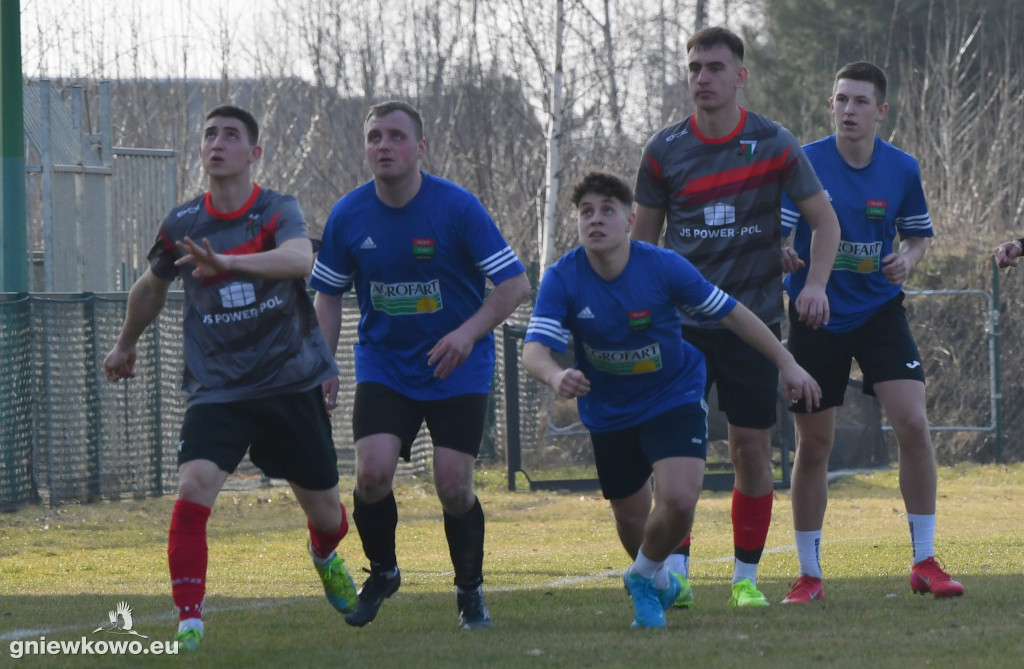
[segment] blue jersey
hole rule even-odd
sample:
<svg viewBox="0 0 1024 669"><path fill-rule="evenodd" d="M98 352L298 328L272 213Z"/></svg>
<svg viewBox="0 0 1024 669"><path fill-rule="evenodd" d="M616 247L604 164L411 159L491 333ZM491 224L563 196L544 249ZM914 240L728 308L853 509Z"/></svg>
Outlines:
<svg viewBox="0 0 1024 669"><path fill-rule="evenodd" d="M494 365L494 339L490 333L476 343L466 361L443 380L434 377L434 368L427 364L429 350L443 337L460 326L478 311L484 300L486 278L497 284L526 271L478 199L459 185L425 173L421 188L410 202L398 209L382 204L371 181L348 193L335 204L328 218L310 282L312 288L334 296L355 287L361 314L355 351L356 382L378 382L416 400L433 400L471 393L486 393L490 390Z"/></svg>
<svg viewBox="0 0 1024 669"><path fill-rule="evenodd" d="M568 253L546 271L527 331L526 342L536 341L555 351L564 352L571 334L574 341L575 365L590 380L591 391L577 400L581 421L592 432L606 432L630 428L680 405L702 401L706 374L703 355L681 337L681 307L693 319L720 319L732 311L736 301L704 278L687 260L673 252L643 242L631 241L629 260L623 272L610 282L595 274L581 246Z"/></svg>
<svg viewBox="0 0 1024 669"><path fill-rule="evenodd" d="M933 230L923 190L919 165L912 156L876 137L871 163L863 168L852 168L840 155L836 146L836 136L832 135L806 146L805 151L825 189L840 222L841 238L837 256L826 290L831 312L829 324L824 329L836 332L849 331L866 322L876 310L899 294L903 286L890 284L881 270L881 259L893 252L895 235L932 237ZM791 201L785 197L782 208L782 219L787 235L795 228L793 247L805 264L804 268L786 278L785 285L792 300L804 287L810 262L810 227Z"/></svg>

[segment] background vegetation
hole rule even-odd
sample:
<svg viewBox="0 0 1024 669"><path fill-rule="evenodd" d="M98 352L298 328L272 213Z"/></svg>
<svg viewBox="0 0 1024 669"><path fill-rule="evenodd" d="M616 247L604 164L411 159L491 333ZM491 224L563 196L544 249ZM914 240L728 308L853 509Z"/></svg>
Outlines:
<svg viewBox="0 0 1024 669"><path fill-rule="evenodd" d="M177 51L155 50L146 34L148 17L115 4L74 0L54 6L36 0L23 3L25 73L93 87L100 77L113 81L116 145L180 149L179 193L184 197L203 188L196 143L203 112L220 102L233 101L252 107L263 121L265 154L258 180L298 195L316 235L335 199L368 178L362 157L362 118L368 105L392 96L408 99L425 111L430 146L426 169L461 183L479 195L524 260L537 260L539 228L549 187L544 168L552 119L555 3L544 0L409 0L395 4L364 0L254 0L241 17L226 3L182 2L193 16ZM699 25L725 24L745 35L751 73L742 104L786 124L803 142L831 133L827 102L834 72L848 61L866 59L885 67L890 77L890 114L881 136L919 158L937 236L928 257L909 279L908 288L989 290L992 284L991 250L997 243L1020 235L1024 195L1024 116L1021 112L1024 11L1016 0L867 0L853 4L827 0L565 0L563 75L565 104L559 146L559 182L569 185L586 168L610 168L632 178L645 139L659 127L692 111L685 83L685 41ZM930 410L933 420L953 425L985 425L990 419L986 313L955 299L917 302L914 315L930 381ZM1024 422L1024 367L1017 363L1022 327L1019 273L1003 274L1000 300L1006 433L1012 436ZM936 444L944 461L995 459L991 433L939 433ZM195 44L213 45L215 78L196 78ZM555 242L558 254L576 244L573 225L560 225ZM1001 455L1014 461L1024 457L1024 445L1010 438ZM556 220L568 221L570 207L562 192Z"/></svg>

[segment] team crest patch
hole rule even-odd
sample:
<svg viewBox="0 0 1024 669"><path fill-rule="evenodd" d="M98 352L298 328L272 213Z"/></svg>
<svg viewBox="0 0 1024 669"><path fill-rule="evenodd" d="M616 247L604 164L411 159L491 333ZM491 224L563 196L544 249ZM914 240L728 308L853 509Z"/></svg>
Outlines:
<svg viewBox="0 0 1024 669"><path fill-rule="evenodd" d="M435 241L431 238L413 238L412 253L415 260L423 262L431 260L435 254Z"/></svg>
<svg viewBox="0 0 1024 669"><path fill-rule="evenodd" d="M756 148L757 140L740 140L740 155L745 158L748 162L753 159Z"/></svg>
<svg viewBox="0 0 1024 669"><path fill-rule="evenodd" d="M249 220L246 226L246 231L250 239L254 239L257 235L261 225L259 221L260 215L258 214L249 214Z"/></svg>
<svg viewBox="0 0 1024 669"><path fill-rule="evenodd" d="M649 309L628 311L628 320L630 329L636 331L647 329L651 323L651 317Z"/></svg>
<svg viewBox="0 0 1024 669"><path fill-rule="evenodd" d="M877 200L869 199L866 203L865 215L868 220L877 221L884 220L887 210L887 201L883 200Z"/></svg>

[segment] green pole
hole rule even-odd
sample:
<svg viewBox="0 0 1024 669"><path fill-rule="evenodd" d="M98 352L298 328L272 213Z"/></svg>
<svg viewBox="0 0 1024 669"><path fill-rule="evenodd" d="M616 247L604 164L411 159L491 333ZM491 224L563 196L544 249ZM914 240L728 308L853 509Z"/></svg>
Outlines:
<svg viewBox="0 0 1024 669"><path fill-rule="evenodd" d="M0 257L0 292L28 291L27 251L23 93L20 29L20 0L0 0L0 111L0 193L0 242L2 246Z"/></svg>
<svg viewBox="0 0 1024 669"><path fill-rule="evenodd" d="M993 373L994 377L993 382L995 443L995 462L1000 464L1002 453L1002 416L1003 400L1001 388L1000 313L999 270L993 259L991 263L992 269L992 284L993 312L991 329L993 340Z"/></svg>

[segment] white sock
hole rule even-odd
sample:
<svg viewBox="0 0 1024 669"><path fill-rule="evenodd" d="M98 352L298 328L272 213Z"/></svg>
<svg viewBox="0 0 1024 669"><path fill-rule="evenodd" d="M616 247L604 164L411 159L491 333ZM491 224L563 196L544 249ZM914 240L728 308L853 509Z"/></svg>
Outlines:
<svg viewBox="0 0 1024 669"><path fill-rule="evenodd" d="M653 583L656 589L660 590L664 590L669 587L669 579L671 578L670 571L664 563L663 565L656 573L653 578Z"/></svg>
<svg viewBox="0 0 1024 669"><path fill-rule="evenodd" d="M674 553L669 555L665 562L667 569L671 572L679 574L685 578L689 578L689 564L690 560L689 556L677 553Z"/></svg>
<svg viewBox="0 0 1024 669"><path fill-rule="evenodd" d="M315 565L319 567L322 567L328 564L333 560L336 555L336 551L332 551L332 552L328 557L324 558L319 557L315 552L310 551L310 554Z"/></svg>
<svg viewBox="0 0 1024 669"><path fill-rule="evenodd" d="M636 560L631 568L631 572L647 579L653 579L658 570L664 565L664 561L653 561L646 557L641 550L638 553Z"/></svg>
<svg viewBox="0 0 1024 669"><path fill-rule="evenodd" d="M934 555L935 514L912 514L908 513L907 517L910 531L913 551L913 563L916 564Z"/></svg>
<svg viewBox="0 0 1024 669"><path fill-rule="evenodd" d="M795 540L798 556L800 574L816 578L822 578L820 562L820 545L822 529L812 531L795 531Z"/></svg>
<svg viewBox="0 0 1024 669"><path fill-rule="evenodd" d="M204 627L202 619L197 617L190 618L187 618L179 621L178 632L182 632L191 629L198 629L201 635L204 631Z"/></svg>
<svg viewBox="0 0 1024 669"><path fill-rule="evenodd" d="M756 587L756 580L758 567L758 563L747 563L735 558L734 565L734 574L732 580L733 585L745 579L750 580Z"/></svg>

